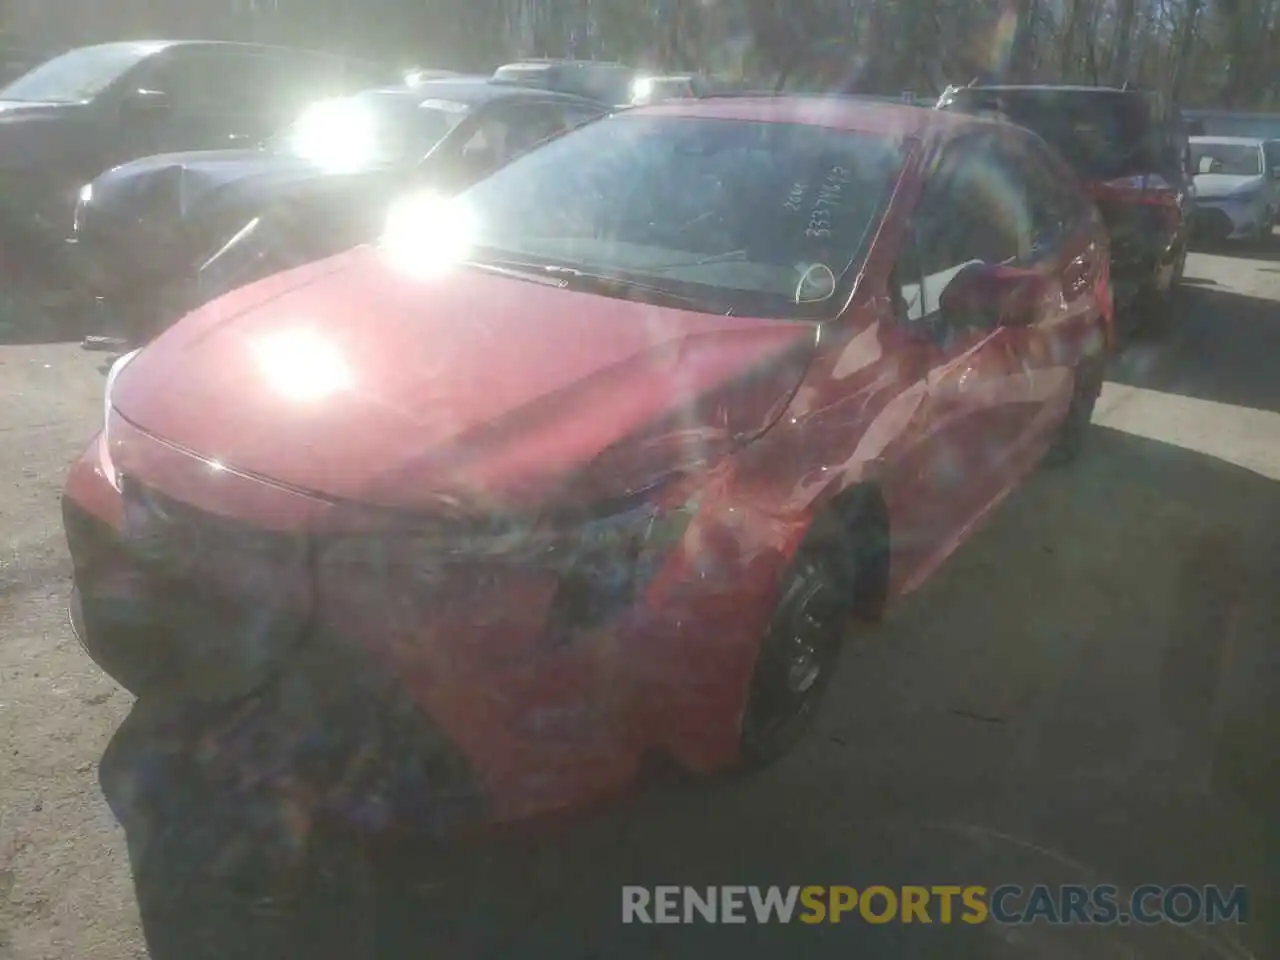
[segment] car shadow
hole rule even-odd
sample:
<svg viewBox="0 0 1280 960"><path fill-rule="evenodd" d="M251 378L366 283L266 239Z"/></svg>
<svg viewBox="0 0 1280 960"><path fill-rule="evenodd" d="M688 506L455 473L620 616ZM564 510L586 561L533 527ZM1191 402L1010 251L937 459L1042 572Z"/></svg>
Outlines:
<svg viewBox="0 0 1280 960"><path fill-rule="evenodd" d="M1193 240L1189 248L1191 252L1237 259L1271 262L1280 262L1280 237L1273 228L1271 235L1263 242L1244 240L1219 241Z"/></svg>
<svg viewBox="0 0 1280 960"><path fill-rule="evenodd" d="M816 726L795 752L759 775L653 788L594 815L455 852L414 844L373 852L353 842L335 843L304 881L278 882L264 850L287 850L296 833L289 812L210 792L185 760L147 742L146 707L137 706L101 760L100 782L127 836L140 911L152 960L224 957L511 957L550 958L772 956L1181 958L1275 956L1280 943L1271 906L1280 902L1280 832L1272 812L1280 801L1280 651L1280 594L1273 586L1280 560L1280 484L1256 473L1168 444L1096 426L1086 458L1066 469L1042 472L1016 492L930 583L897 606L884 624L856 630ZM867 923L851 915L841 924L623 925L622 885L800 884L1097 884L1247 884L1252 912L1248 926L1028 926Z"/></svg>
<svg viewBox="0 0 1280 960"><path fill-rule="evenodd" d="M1176 315L1163 337L1135 341L1113 361L1107 378L1119 384L1244 407L1280 412L1280 302L1234 292L1215 286L1192 285L1182 290Z"/></svg>

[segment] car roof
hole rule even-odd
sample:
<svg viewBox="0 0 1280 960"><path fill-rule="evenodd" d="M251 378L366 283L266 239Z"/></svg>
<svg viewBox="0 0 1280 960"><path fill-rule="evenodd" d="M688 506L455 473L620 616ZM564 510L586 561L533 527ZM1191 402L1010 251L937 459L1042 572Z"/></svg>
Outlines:
<svg viewBox="0 0 1280 960"><path fill-rule="evenodd" d="M498 100L554 101L599 106L595 101L579 96L538 87L493 81L486 77L479 78L462 76L425 80L410 86L394 86L378 88L377 93L402 96L411 100L445 99L467 104L474 107Z"/></svg>
<svg viewBox="0 0 1280 960"><path fill-rule="evenodd" d="M888 136L894 135L924 139L949 138L967 129L993 125L995 121L896 102L886 102L834 95L738 96L707 96L692 100L669 101L626 111L627 116L659 115L803 124Z"/></svg>
<svg viewBox="0 0 1280 960"><path fill-rule="evenodd" d="M559 66L571 66L589 68L635 69L619 62L586 60L560 59L551 58L547 59L532 58L503 64L496 69L500 70L514 68L547 68Z"/></svg>
<svg viewBox="0 0 1280 960"><path fill-rule="evenodd" d="M1037 84L1009 85L996 84L992 85L976 85L955 88L951 93L961 93L965 91L998 92L1060 92L1102 94L1120 94L1132 96L1141 96L1148 95L1150 91L1107 86Z"/></svg>
<svg viewBox="0 0 1280 960"><path fill-rule="evenodd" d="M1195 136L1188 138L1190 143L1214 143L1227 145L1260 146L1265 142L1267 138L1248 137L1226 136L1205 135L1203 136Z"/></svg>
<svg viewBox="0 0 1280 960"><path fill-rule="evenodd" d="M267 52L285 54L318 56L354 62L368 62L362 59L328 51L280 45L235 41L192 39L156 39L154 40L114 41L105 43L85 45L74 49L106 49L145 48L156 53L169 49L184 47L211 48L234 48L249 51Z"/></svg>

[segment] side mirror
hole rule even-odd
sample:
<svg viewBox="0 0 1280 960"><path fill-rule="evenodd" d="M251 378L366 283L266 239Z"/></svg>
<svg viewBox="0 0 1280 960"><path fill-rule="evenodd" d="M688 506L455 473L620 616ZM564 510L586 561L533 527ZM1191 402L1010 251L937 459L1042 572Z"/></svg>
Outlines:
<svg viewBox="0 0 1280 960"><path fill-rule="evenodd" d="M999 326L1024 326L1034 323L1038 318L1040 304L1048 292L1048 281L1040 274L1014 267L974 263L958 272L940 295L939 305L944 329L951 330L967 328L990 329Z"/></svg>
<svg viewBox="0 0 1280 960"><path fill-rule="evenodd" d="M129 92L123 99L121 103L121 114L123 119L128 120L146 119L167 114L171 108L171 104L168 94L162 91L144 88L140 88Z"/></svg>

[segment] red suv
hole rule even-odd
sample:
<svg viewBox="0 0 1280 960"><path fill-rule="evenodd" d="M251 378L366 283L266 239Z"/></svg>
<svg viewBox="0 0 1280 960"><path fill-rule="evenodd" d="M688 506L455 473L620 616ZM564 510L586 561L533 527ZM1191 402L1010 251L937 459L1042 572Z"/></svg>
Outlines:
<svg viewBox="0 0 1280 960"><path fill-rule="evenodd" d="M382 242L260 281L204 306L111 370L102 431L70 471L63 511L75 572L73 622L88 652L139 698L182 705L180 725L213 773L242 778L375 827L405 821L440 829L542 813L618 788L659 755L697 773L767 763L797 741L829 684L848 623L915 589L1047 454L1070 457L1085 433L1112 339L1107 240L1095 209L1042 141L1014 127L930 110L834 98L720 97L642 108L597 121L533 151L451 201L421 194L393 210Z"/></svg>

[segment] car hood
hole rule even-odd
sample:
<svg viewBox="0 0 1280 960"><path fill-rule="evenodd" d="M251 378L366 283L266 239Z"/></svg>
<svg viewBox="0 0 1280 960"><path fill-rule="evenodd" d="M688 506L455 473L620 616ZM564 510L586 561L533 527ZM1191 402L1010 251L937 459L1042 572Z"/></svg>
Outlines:
<svg viewBox="0 0 1280 960"><path fill-rule="evenodd" d="M1261 186L1264 179L1261 175L1246 176L1223 174L1198 174L1193 179L1197 197L1201 199L1219 198Z"/></svg>
<svg viewBox="0 0 1280 960"><path fill-rule="evenodd" d="M93 183L93 207L113 213L145 213L150 220L159 217L180 218L219 202L239 202L256 205L281 198L294 191L321 182L334 184L383 174L385 168L375 167L349 174L335 175L304 159L257 149L240 149L158 155L120 165L100 175Z"/></svg>
<svg viewBox="0 0 1280 960"><path fill-rule="evenodd" d="M558 492L589 487L603 498L624 495L769 428L800 382L816 337L812 324L719 316L614 299L460 267L428 281L397 274L376 249L366 247L247 286L202 308L160 336L130 363L116 381L111 402L118 413L146 432L223 467L326 497L392 507L427 509L443 503L485 511L543 505ZM613 464L603 482L580 487L574 482L601 464Z"/></svg>

